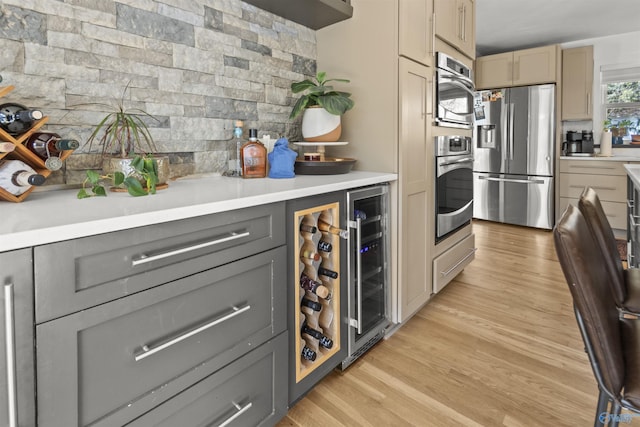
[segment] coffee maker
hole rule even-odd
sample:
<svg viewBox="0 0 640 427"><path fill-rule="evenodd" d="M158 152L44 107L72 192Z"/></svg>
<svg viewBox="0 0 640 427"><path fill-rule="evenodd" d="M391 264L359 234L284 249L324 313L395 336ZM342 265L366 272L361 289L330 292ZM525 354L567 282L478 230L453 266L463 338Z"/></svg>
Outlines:
<svg viewBox="0 0 640 427"><path fill-rule="evenodd" d="M582 132L574 131L567 131L566 135L566 139L563 143L563 154L567 156L591 156L594 154L593 135L592 131L583 130Z"/></svg>

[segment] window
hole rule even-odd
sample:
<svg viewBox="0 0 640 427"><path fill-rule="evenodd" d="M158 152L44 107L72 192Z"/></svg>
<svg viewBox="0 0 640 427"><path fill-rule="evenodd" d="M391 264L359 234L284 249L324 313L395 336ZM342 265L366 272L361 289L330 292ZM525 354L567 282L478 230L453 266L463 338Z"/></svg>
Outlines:
<svg viewBox="0 0 640 427"><path fill-rule="evenodd" d="M628 68L622 68L606 70L602 70L602 80L604 107L605 126L611 128L613 137L618 139L618 143L631 141L633 135L640 133L640 67L630 67Z"/></svg>

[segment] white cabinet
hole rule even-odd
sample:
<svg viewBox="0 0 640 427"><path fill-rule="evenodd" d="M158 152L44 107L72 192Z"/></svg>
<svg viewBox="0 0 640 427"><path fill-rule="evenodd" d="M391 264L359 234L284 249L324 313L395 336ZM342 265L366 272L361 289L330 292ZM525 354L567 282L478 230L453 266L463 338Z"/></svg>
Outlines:
<svg viewBox="0 0 640 427"><path fill-rule="evenodd" d="M399 54L422 64L432 66L434 59L433 43L434 39L433 12L433 5L432 0L398 0L399 25L398 32L398 36Z"/></svg>
<svg viewBox="0 0 640 427"><path fill-rule="evenodd" d="M434 155L430 135L432 118L432 89L433 69L402 56L399 47L399 22L397 18L401 2L385 0L353 0L352 4L357 12L353 18L317 32L318 58L318 69L325 70L331 75L348 78L357 83L348 87L358 106L343 116L343 139L350 142L347 146L329 147L333 155L357 158L356 169L399 173L399 181L391 185L390 198L392 225L391 263L392 267L392 317L397 323L406 320L431 297L431 255L433 236L433 181Z"/></svg>
<svg viewBox="0 0 640 427"><path fill-rule="evenodd" d="M491 89L507 87L549 83L556 83L558 75L557 71L559 48L556 44L543 47L527 49L480 57L476 59L475 70L475 81L477 89Z"/></svg>
<svg viewBox="0 0 640 427"><path fill-rule="evenodd" d="M449 44L464 54L471 59L475 58L475 4L473 0L435 0L434 4L435 14L435 28L436 36Z"/></svg>
<svg viewBox="0 0 640 427"><path fill-rule="evenodd" d="M562 54L562 120L592 120L593 113L592 104L593 71L593 46L584 46L579 48L563 49Z"/></svg>

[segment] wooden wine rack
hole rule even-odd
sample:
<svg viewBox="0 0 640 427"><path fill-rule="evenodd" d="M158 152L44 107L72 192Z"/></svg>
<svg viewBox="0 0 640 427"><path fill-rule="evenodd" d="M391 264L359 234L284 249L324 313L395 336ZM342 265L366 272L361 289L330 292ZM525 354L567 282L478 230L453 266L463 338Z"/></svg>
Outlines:
<svg viewBox="0 0 640 427"><path fill-rule="evenodd" d="M15 147L14 151L10 152L0 152L0 161L5 157L9 159L18 159L30 165L38 173L47 177L53 172L46 168L43 160L28 149L23 144L30 136L48 122L48 116L44 116L43 118L37 121L31 129L15 138L2 129L0 129L0 141L13 143ZM0 187L0 199L12 202L21 202L31 193L34 187L30 187L27 191L18 196L13 195ZM11 92L15 87L10 85L5 87L0 87L0 98ZM60 158L63 161L72 154L72 150L68 150L61 153Z"/></svg>
<svg viewBox="0 0 640 427"><path fill-rule="evenodd" d="M299 309L295 311L295 324L299 327L294 331L295 337L296 384L321 365L334 354L340 350L340 319L342 315L340 311L340 274L336 279L318 275L318 268L322 267L338 272L340 271L340 236L318 230L315 234L299 230L301 224L316 226L320 217L330 224L339 225L339 202L329 204L295 212L293 224L296 228L294 241L296 258L294 262L295 296ZM312 279L320 282L331 292L329 297L323 298L301 287L300 278L303 273ZM318 340L302 332L302 327L305 322L312 328L317 330L333 341L333 346L329 349L320 346ZM315 302L320 303L322 307L320 311L315 311L301 304L303 297ZM316 359L312 361L307 360L302 357L303 345L316 352ZM329 243L333 246L331 252L323 252L318 250L318 243L321 240ZM321 258L317 261L303 255L307 250L320 254Z"/></svg>

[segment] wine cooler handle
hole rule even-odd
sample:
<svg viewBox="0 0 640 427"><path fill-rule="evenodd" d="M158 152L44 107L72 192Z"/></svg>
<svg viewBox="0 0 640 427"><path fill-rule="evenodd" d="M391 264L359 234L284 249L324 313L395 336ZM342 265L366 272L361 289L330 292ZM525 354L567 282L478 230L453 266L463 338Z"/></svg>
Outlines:
<svg viewBox="0 0 640 427"><path fill-rule="evenodd" d="M15 351L15 329L14 306L14 287L13 283L4 284L4 299L5 321L5 337L6 359L7 387L8 409L8 415L9 427L18 427L17 398L17 387Z"/></svg>
<svg viewBox="0 0 640 427"><path fill-rule="evenodd" d="M231 416L218 426L219 427L225 427L227 426L244 413L249 410L252 406L252 402L250 402L246 405L241 407L238 403L232 402L234 406L237 410L237 412Z"/></svg>
<svg viewBox="0 0 640 427"><path fill-rule="evenodd" d="M141 360L178 343L190 337L222 323L250 309L251 305L246 305L245 307L239 308L235 306L226 314L212 321L195 328L183 334L160 343L153 346L145 345L142 346L142 352L133 356L136 362Z"/></svg>
<svg viewBox="0 0 640 427"><path fill-rule="evenodd" d="M357 320L355 325L358 334L362 334L362 258L361 250L362 248L362 239L361 218L356 218L356 255L357 269L356 273L357 275L356 284L358 297L356 302L357 306Z"/></svg>
<svg viewBox="0 0 640 427"><path fill-rule="evenodd" d="M251 232L247 231L244 232L230 232L225 237L221 237L217 239L208 241L200 244L189 246L174 250L153 255L142 254L132 260L132 267L158 260L189 252L207 247L234 240L249 236Z"/></svg>

